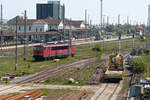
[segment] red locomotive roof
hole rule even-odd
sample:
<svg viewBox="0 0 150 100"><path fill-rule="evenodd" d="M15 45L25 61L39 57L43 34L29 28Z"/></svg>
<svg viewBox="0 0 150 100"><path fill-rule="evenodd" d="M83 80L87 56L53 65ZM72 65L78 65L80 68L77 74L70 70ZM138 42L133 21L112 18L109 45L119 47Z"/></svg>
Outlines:
<svg viewBox="0 0 150 100"><path fill-rule="evenodd" d="M63 46L68 46L68 44L53 44L49 45L39 45L34 47L50 47Z"/></svg>

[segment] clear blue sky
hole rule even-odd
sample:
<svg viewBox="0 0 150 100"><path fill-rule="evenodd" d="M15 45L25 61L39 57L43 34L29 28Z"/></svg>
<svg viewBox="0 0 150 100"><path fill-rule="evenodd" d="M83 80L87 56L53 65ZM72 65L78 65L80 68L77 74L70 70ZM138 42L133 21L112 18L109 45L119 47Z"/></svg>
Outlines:
<svg viewBox="0 0 150 100"><path fill-rule="evenodd" d="M121 22L125 22L126 20L126 16L129 16L132 23L136 23L136 20L139 20L139 23L142 23L147 21L148 5L150 4L150 0L103 0L104 2L104 15L109 16L110 16L110 20L111 24L112 22L116 23L117 19L117 15L120 14L122 19ZM87 9L91 19L94 24L98 24L100 20L99 21L100 11L100 0L61 0L63 4L64 3L65 3L66 9L66 16L67 18L78 19L84 19L84 13L85 9ZM19 15L26 9L27 10L28 18L36 18L36 3L45 3L48 1L46 0L1 0L2 5L3 3L4 13L4 18L7 19L13 18L14 16Z"/></svg>

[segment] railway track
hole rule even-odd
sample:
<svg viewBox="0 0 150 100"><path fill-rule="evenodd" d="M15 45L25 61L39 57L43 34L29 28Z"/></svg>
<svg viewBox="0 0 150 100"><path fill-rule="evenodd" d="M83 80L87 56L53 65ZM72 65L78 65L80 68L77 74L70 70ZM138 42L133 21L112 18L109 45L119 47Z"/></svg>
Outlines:
<svg viewBox="0 0 150 100"><path fill-rule="evenodd" d="M102 85L102 86L91 99L92 100L114 100L113 97L117 90L120 84L115 83L117 84L111 83L105 83L103 84Z"/></svg>
<svg viewBox="0 0 150 100"><path fill-rule="evenodd" d="M79 66L83 69L85 68L83 66L87 65L89 62L89 61L92 62L90 61L95 61L95 58L91 57L92 58L81 60L76 62L70 63L72 64L63 65L56 67L50 67L45 70L38 73L27 79L17 82L16 83L16 84L11 86L7 86L3 88L0 89L0 94L2 94L6 92L7 91L18 88L22 85L20 84L23 84L33 82L39 82L44 80L57 74L60 72L65 70L68 69Z"/></svg>
<svg viewBox="0 0 150 100"><path fill-rule="evenodd" d="M101 87L95 94L91 99L92 100L116 100L117 96L117 95L120 91L121 87L122 89L121 85L123 84L119 83L101 83ZM130 53L128 52L124 52L120 53L124 56L125 59Z"/></svg>
<svg viewBox="0 0 150 100"><path fill-rule="evenodd" d="M75 62L70 64L64 65L62 65L58 67L50 67L47 69L38 73L27 79L16 83L18 84L22 84L32 82L40 82L49 78L59 73L60 72L70 68L76 67L74 66L79 65L83 65L84 63L84 65L88 63L90 62L88 61L93 61L96 59L94 58L88 58L90 59L86 59Z"/></svg>

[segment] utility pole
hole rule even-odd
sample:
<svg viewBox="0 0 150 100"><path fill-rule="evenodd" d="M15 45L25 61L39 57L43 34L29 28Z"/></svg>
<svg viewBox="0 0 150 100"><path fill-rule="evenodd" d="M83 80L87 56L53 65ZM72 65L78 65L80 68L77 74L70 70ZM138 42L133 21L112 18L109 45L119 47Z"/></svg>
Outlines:
<svg viewBox="0 0 150 100"><path fill-rule="evenodd" d="M109 24L109 16L107 16L107 27Z"/></svg>
<svg viewBox="0 0 150 100"><path fill-rule="evenodd" d="M65 5L63 3L63 35L61 33L60 37L61 36L61 41L63 37L62 36L65 36L65 27L66 23L65 16Z"/></svg>
<svg viewBox="0 0 150 100"><path fill-rule="evenodd" d="M118 15L118 53L120 53L121 47L121 43L120 42L121 38L120 27L120 15Z"/></svg>
<svg viewBox="0 0 150 100"><path fill-rule="evenodd" d="M101 14L100 17L101 15L100 19L101 27L102 30L103 22L103 0L99 0L101 1L101 6L100 4L101 10Z"/></svg>
<svg viewBox="0 0 150 100"><path fill-rule="evenodd" d="M87 25L87 8L85 11L85 25Z"/></svg>
<svg viewBox="0 0 150 100"><path fill-rule="evenodd" d="M89 27L90 25L90 38L91 42L90 46L91 48L92 42L93 33L92 28L92 21L91 19L89 25L90 23Z"/></svg>
<svg viewBox="0 0 150 100"><path fill-rule="evenodd" d="M118 16L118 28L120 24L120 13Z"/></svg>
<svg viewBox="0 0 150 100"><path fill-rule="evenodd" d="M86 24L85 29L86 27L85 39L87 38L87 23L88 25L87 21L88 17L87 19L87 8L85 11L85 26Z"/></svg>
<svg viewBox="0 0 150 100"><path fill-rule="evenodd" d="M134 44L135 40L134 41L135 34L133 32L133 40L131 41L133 41L132 45L133 47L132 48L134 49L134 46L135 42Z"/></svg>
<svg viewBox="0 0 150 100"><path fill-rule="evenodd" d="M71 49L72 51L72 19L70 17L70 25L69 38L69 56L73 55L72 54Z"/></svg>
<svg viewBox="0 0 150 100"><path fill-rule="evenodd" d="M3 23L3 8L1 3L1 48L2 50L3 38L2 34L3 36L3 29L2 31Z"/></svg>
<svg viewBox="0 0 150 100"><path fill-rule="evenodd" d="M26 11L25 9L24 16L24 61L26 61L26 52L28 39L27 38L27 31L26 33L27 29L27 16Z"/></svg>
<svg viewBox="0 0 150 100"><path fill-rule="evenodd" d="M18 22L18 18L17 20L18 16L16 16L16 46L15 55L16 53L15 60L15 70L17 70L18 64L18 57L17 59L18 55L17 47L18 41L18 33L17 31L18 27L17 26Z"/></svg>
<svg viewBox="0 0 150 100"><path fill-rule="evenodd" d="M103 29L105 26L105 15L103 18Z"/></svg>
<svg viewBox="0 0 150 100"><path fill-rule="evenodd" d="M101 22L100 27L101 25L100 30L102 36L102 32L103 22L103 0L100 0L101 4L100 2L100 9L101 13L100 14L100 24ZM103 35L103 51L104 49L104 33Z"/></svg>
<svg viewBox="0 0 150 100"><path fill-rule="evenodd" d="M88 13L88 26L90 23L90 15Z"/></svg>
<svg viewBox="0 0 150 100"><path fill-rule="evenodd" d="M129 16L127 16L127 25L129 25Z"/></svg>

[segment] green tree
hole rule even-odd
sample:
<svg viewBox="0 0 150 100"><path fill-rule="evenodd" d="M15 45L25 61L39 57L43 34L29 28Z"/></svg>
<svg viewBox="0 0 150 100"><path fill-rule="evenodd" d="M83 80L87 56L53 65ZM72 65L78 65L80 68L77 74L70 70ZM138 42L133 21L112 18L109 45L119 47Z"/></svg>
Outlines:
<svg viewBox="0 0 150 100"><path fill-rule="evenodd" d="M109 32L114 32L115 28L114 25L109 25L106 27L106 31Z"/></svg>

